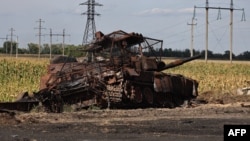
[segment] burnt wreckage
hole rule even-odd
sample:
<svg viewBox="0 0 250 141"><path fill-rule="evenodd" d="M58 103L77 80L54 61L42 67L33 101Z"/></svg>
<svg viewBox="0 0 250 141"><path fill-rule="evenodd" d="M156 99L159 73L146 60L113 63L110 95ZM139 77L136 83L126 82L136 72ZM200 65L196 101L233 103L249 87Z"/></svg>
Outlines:
<svg viewBox="0 0 250 141"><path fill-rule="evenodd" d="M200 55L174 61L166 65L161 59L159 52L156 52L155 49L162 50L163 41L157 39L149 38L137 33L129 33L119 30L106 35L101 32L96 32L96 39L82 50L86 52L86 57L80 61L80 59L63 56L55 58L49 64L47 69L48 73L41 77L40 91L34 92L31 97L27 92L22 94L15 102L10 102L0 103L0 109L18 110L25 111L29 111L34 107L40 105L49 112L63 112L63 105L75 105L79 108L85 108L94 105L103 108L126 108L149 107L174 107L182 105L185 101L189 101L196 98L198 94L198 82L191 78L186 77L180 74L173 74L161 72L164 70L181 65L184 63L191 61L200 57Z"/></svg>

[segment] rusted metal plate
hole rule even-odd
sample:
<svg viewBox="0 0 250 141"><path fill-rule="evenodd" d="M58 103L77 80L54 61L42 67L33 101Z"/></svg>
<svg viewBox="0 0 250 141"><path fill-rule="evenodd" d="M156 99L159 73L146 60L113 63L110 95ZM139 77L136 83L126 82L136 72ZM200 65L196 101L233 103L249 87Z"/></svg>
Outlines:
<svg viewBox="0 0 250 141"><path fill-rule="evenodd" d="M126 68L125 67L125 71L127 71L130 76L139 76L139 74L134 70L136 69Z"/></svg>
<svg viewBox="0 0 250 141"><path fill-rule="evenodd" d="M48 67L48 73L53 74L54 74L61 71L64 72L69 72L73 70L71 69L77 70L75 71L80 70L81 70L86 68L85 64L77 62L74 62L70 63L64 63L54 64L50 64Z"/></svg>

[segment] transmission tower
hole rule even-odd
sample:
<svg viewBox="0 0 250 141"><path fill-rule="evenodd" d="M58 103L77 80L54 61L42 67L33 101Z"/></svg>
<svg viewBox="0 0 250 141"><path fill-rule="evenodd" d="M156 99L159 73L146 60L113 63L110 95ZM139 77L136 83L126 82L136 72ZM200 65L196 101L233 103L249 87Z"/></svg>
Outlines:
<svg viewBox="0 0 250 141"><path fill-rule="evenodd" d="M39 21L35 21L39 23L39 26L36 28L34 29L38 29L38 33L37 36L39 36L39 42L38 47L39 49L38 54L38 58L40 58L41 48L41 36L43 36L41 32L42 29L46 29L42 27L42 23L43 23L45 22L41 19L37 20Z"/></svg>
<svg viewBox="0 0 250 141"><path fill-rule="evenodd" d="M10 48L10 56L12 56L13 50L13 36L18 36L13 34L14 30L15 31L12 27L10 30L11 34L6 36L11 36L10 41L10 45L11 43Z"/></svg>
<svg viewBox="0 0 250 141"><path fill-rule="evenodd" d="M88 7L87 11L81 14L83 15L87 15L87 21L84 34L83 39L82 45L83 45L90 43L94 38L95 40L95 35L96 29L94 17L96 16L100 16L100 14L96 13L95 10L95 6L102 6L104 5L95 2L95 0L87 0L89 1L79 4L82 5L87 5Z"/></svg>

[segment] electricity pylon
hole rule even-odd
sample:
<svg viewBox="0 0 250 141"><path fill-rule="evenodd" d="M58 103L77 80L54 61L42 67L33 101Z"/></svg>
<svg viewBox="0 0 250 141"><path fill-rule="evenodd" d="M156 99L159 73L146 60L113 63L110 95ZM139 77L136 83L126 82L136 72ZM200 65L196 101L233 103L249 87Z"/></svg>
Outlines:
<svg viewBox="0 0 250 141"><path fill-rule="evenodd" d="M100 16L100 14L96 13L95 10L95 6L102 6L104 5L95 2L95 0L87 0L89 1L79 4L82 5L87 5L88 7L87 11L81 14L83 15L87 15L87 21L84 34L83 39L82 45L88 44L89 43L94 39L95 39L96 26L95 25L95 18L93 17L98 16Z"/></svg>

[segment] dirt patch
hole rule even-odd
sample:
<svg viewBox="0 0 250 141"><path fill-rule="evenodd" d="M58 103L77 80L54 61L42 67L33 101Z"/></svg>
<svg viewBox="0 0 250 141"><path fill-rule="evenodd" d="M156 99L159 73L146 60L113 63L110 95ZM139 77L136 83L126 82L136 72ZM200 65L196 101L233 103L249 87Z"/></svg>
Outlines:
<svg viewBox="0 0 250 141"><path fill-rule="evenodd" d="M18 124L21 122L15 118L15 114L16 116L15 112L1 111L0 109L0 125L9 125Z"/></svg>
<svg viewBox="0 0 250 141"><path fill-rule="evenodd" d="M83 110L76 112L50 113L38 112L32 112L28 113L7 111L0 113L0 137L3 141L7 140L44 141L46 140L55 141L59 140L64 141L75 140L73 141L94 140L134 140L138 141L147 140L173 140L177 141L184 140L190 140L195 141L201 140L205 141L214 140L223 140L223 126L226 124L250 124L250 107L249 100L247 103L248 96L230 97L224 97L220 100L223 102L218 102L217 98L211 98L208 93L197 98L203 101L207 100L208 104L194 104L188 108L180 107L170 109L168 108L154 108L136 109L122 110L118 109L90 110Z"/></svg>
<svg viewBox="0 0 250 141"><path fill-rule="evenodd" d="M197 98L199 100L207 101L208 103L213 104L227 104L239 102L250 102L250 95L239 95L232 93L223 93L223 94L218 92L210 91L206 91L208 92L204 92L200 94Z"/></svg>

